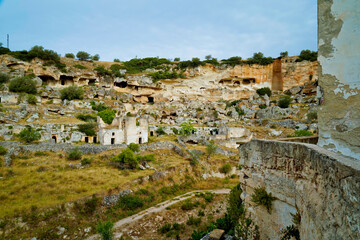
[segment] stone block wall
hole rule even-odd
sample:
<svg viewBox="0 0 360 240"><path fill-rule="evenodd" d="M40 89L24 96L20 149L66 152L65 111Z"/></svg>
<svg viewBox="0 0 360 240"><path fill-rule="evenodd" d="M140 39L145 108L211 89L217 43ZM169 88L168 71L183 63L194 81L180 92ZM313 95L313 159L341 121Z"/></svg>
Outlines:
<svg viewBox="0 0 360 240"><path fill-rule="evenodd" d="M315 145L299 143L259 140L254 140L239 147L239 155L240 163L243 167L240 179L244 191L243 196L246 203L247 212L259 226L262 239L280 239L282 230L293 223L291 214L298 212L301 216L300 233L302 239L360 239L360 162L326 150ZM263 187L278 199L273 202L273 208L270 215L263 206L255 206L251 199L254 188Z"/></svg>

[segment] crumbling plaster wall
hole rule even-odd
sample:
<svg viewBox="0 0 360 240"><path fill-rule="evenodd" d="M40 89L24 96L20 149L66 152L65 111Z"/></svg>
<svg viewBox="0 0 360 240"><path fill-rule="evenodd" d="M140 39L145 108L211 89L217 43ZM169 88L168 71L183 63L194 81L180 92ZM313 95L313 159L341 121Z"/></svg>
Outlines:
<svg viewBox="0 0 360 240"><path fill-rule="evenodd" d="M360 0L318 0L319 30L318 34L319 56L319 84L323 92L323 102L320 107L318 115L319 121L319 141L318 145L328 149L360 160L360 53Z"/></svg>
<svg viewBox="0 0 360 240"><path fill-rule="evenodd" d="M299 228L301 239L360 239L360 162L352 158L345 157L311 144L297 143L263 140L253 140L239 147L239 157L242 168L240 179L243 191L242 197L245 201L247 212L258 226L261 234L261 239L280 239L284 228L293 224L291 214L300 213L301 221ZM267 192L271 192L277 199L272 202L273 209L269 214L263 206L256 206L251 200L254 188L265 187Z"/></svg>

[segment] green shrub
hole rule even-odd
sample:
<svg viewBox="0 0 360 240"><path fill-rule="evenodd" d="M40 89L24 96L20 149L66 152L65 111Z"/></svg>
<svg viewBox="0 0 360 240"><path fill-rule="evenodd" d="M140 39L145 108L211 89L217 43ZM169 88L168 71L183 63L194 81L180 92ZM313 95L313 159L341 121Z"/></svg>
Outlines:
<svg viewBox="0 0 360 240"><path fill-rule="evenodd" d="M81 60L85 60L85 61L90 59L91 58L90 54L84 51L79 51L76 55L77 58Z"/></svg>
<svg viewBox="0 0 360 240"><path fill-rule="evenodd" d="M295 137L301 137L308 136L312 136L314 135L311 131L305 130L296 130L294 136Z"/></svg>
<svg viewBox="0 0 360 240"><path fill-rule="evenodd" d="M29 104L36 105L37 104L37 100L35 96L31 94L30 93L27 97L27 101Z"/></svg>
<svg viewBox="0 0 360 240"><path fill-rule="evenodd" d="M176 72L175 71L171 72L157 71L159 72L156 72L148 74L153 80L154 83L160 80L165 79L170 79L183 78L184 76L183 74L179 74Z"/></svg>
<svg viewBox="0 0 360 240"><path fill-rule="evenodd" d="M221 62L224 64L230 65L230 66L234 67L234 66L243 64L242 58L238 56L233 56L235 57L231 57L228 59L223 59Z"/></svg>
<svg viewBox="0 0 360 240"><path fill-rule="evenodd" d="M315 51L306 50L302 50L297 60L296 61L296 62L300 62L305 60L310 61L317 61L317 57L318 53Z"/></svg>
<svg viewBox="0 0 360 240"><path fill-rule="evenodd" d="M246 115L245 114L244 110L240 108L237 106L236 105L235 110L238 114L240 116Z"/></svg>
<svg viewBox="0 0 360 240"><path fill-rule="evenodd" d="M167 59L163 58L156 58L150 57L148 58L142 58L144 59L135 58L125 62L123 62L123 64L122 68L127 70L127 73L132 74L134 74L142 72L150 68L155 68L161 65L164 65L172 63Z"/></svg>
<svg viewBox="0 0 360 240"><path fill-rule="evenodd" d="M295 225L289 225L291 226L287 226L282 232L281 240L289 240L291 239L300 240L300 233L298 229Z"/></svg>
<svg viewBox="0 0 360 240"><path fill-rule="evenodd" d="M66 153L67 155L67 159L70 160L80 160L82 157L83 152L77 147L76 147L72 149L67 151Z"/></svg>
<svg viewBox="0 0 360 240"><path fill-rule="evenodd" d="M254 191L254 195L253 193L251 197L251 201L252 201L258 206L262 205L262 206L266 207L267 211L270 213L272 209L272 202L277 199L271 195L273 194L267 192L264 187L262 188L255 188Z"/></svg>
<svg viewBox="0 0 360 240"><path fill-rule="evenodd" d="M288 51L283 51L285 52L280 52L280 57L288 57Z"/></svg>
<svg viewBox="0 0 360 240"><path fill-rule="evenodd" d="M99 61L100 57L100 55L98 54L96 54L90 58L94 61Z"/></svg>
<svg viewBox="0 0 360 240"><path fill-rule="evenodd" d="M278 106L281 108L288 108L292 100L290 96L282 96L278 102Z"/></svg>
<svg viewBox="0 0 360 240"><path fill-rule="evenodd" d="M260 96L264 96L265 94L269 96L269 98L272 94L272 92L270 88L266 87L258 89L256 91Z"/></svg>
<svg viewBox="0 0 360 240"><path fill-rule="evenodd" d="M50 155L46 152L40 151L36 151L34 155L37 156L47 156Z"/></svg>
<svg viewBox="0 0 360 240"><path fill-rule="evenodd" d="M109 107L103 103L96 104L96 102L95 101L91 101L90 103L92 107L93 110L100 112L104 110L109 110Z"/></svg>
<svg viewBox="0 0 360 240"><path fill-rule="evenodd" d="M266 109L268 107L264 104L262 104L258 106L260 107L258 108L262 109Z"/></svg>
<svg viewBox="0 0 360 240"><path fill-rule="evenodd" d="M61 90L61 98L62 100L66 99L68 100L81 99L79 100L83 99L83 93L84 93L83 89L82 89L75 85L73 85L68 87L67 87Z"/></svg>
<svg viewBox="0 0 360 240"><path fill-rule="evenodd" d="M83 166L92 164L91 163L91 159L87 158L85 158L81 160L81 165Z"/></svg>
<svg viewBox="0 0 360 240"><path fill-rule="evenodd" d="M79 69L87 69L85 66L78 64L72 66Z"/></svg>
<svg viewBox="0 0 360 240"><path fill-rule="evenodd" d="M193 203L190 199L188 199L181 205L181 209L185 211L191 210L195 208L199 205L199 202L197 201Z"/></svg>
<svg viewBox="0 0 360 240"><path fill-rule="evenodd" d="M34 141L40 140L41 136L41 134L33 128L30 126L26 126L18 135L20 139L28 143L30 143Z"/></svg>
<svg viewBox="0 0 360 240"><path fill-rule="evenodd" d="M206 192L206 193L202 195L202 196L206 202L210 202L214 199L215 195L214 193L210 192Z"/></svg>
<svg viewBox="0 0 360 240"><path fill-rule="evenodd" d="M248 58L246 62L248 64L252 64L267 65L273 63L274 61L272 57L264 57L263 53L259 52L258 53L254 53L252 58Z"/></svg>
<svg viewBox="0 0 360 240"><path fill-rule="evenodd" d="M110 66L110 70L111 70L113 76L115 77L124 78L125 76L125 74L121 74L120 71L120 70L124 68L120 65L118 64L114 64Z"/></svg>
<svg viewBox="0 0 360 240"><path fill-rule="evenodd" d="M114 224L112 222L108 221L104 223L102 223L100 222L97 227L97 231L101 236L102 240L112 240L113 238L113 228Z"/></svg>
<svg viewBox="0 0 360 240"><path fill-rule="evenodd" d="M183 61L179 63L178 64L178 68L182 69L191 68L196 68L196 67L205 65L205 63L199 60L201 59L197 58L192 58L192 60L184 61Z"/></svg>
<svg viewBox="0 0 360 240"><path fill-rule="evenodd" d="M0 84L5 83L7 83L10 79L9 75L8 75L4 73L0 73Z"/></svg>
<svg viewBox="0 0 360 240"><path fill-rule="evenodd" d="M184 136L188 136L195 133L197 131L193 126L191 122L184 122L180 124L181 129L180 129L179 133Z"/></svg>
<svg viewBox="0 0 360 240"><path fill-rule="evenodd" d="M84 203L83 208L81 210L82 213L90 215L94 213L98 205L100 200L94 195L93 195L91 199L87 199Z"/></svg>
<svg viewBox="0 0 360 240"><path fill-rule="evenodd" d="M139 144L134 143L130 143L128 146L128 148L134 152L139 152L140 150Z"/></svg>
<svg viewBox="0 0 360 240"><path fill-rule="evenodd" d="M199 218L194 218L193 216L189 216L191 217L187 220L186 224L189 225L193 225L198 226L201 224L201 220L200 216Z"/></svg>
<svg viewBox="0 0 360 240"><path fill-rule="evenodd" d="M138 162L138 161L132 150L129 149L129 148L125 148L127 149L122 150L122 152L118 155L112 158L111 161L124 164L128 164L130 168L137 168L139 163Z"/></svg>
<svg viewBox="0 0 360 240"><path fill-rule="evenodd" d="M202 230L197 231L195 230L194 229L192 235L191 233L191 238L188 239L191 240L198 240L202 239L204 235L206 235L207 232Z"/></svg>
<svg viewBox="0 0 360 240"><path fill-rule="evenodd" d="M313 121L318 119L318 116L316 111L312 111L307 113L307 118L309 121Z"/></svg>
<svg viewBox="0 0 360 240"><path fill-rule="evenodd" d="M85 123L87 124L82 124L78 125L78 131L83 133L87 135L85 136L96 136L96 132L95 127L97 126L93 123Z"/></svg>
<svg viewBox="0 0 360 240"><path fill-rule="evenodd" d="M120 62L120 59L116 58L112 61L116 62Z"/></svg>
<svg viewBox="0 0 360 240"><path fill-rule="evenodd" d="M0 145L0 155L5 155L7 153L7 149Z"/></svg>
<svg viewBox="0 0 360 240"><path fill-rule="evenodd" d="M18 77L10 81L9 86L9 90L13 92L20 92L32 94L36 94L37 92L36 85L35 81L32 80L32 76L27 76L23 77Z"/></svg>
<svg viewBox="0 0 360 240"><path fill-rule="evenodd" d="M114 118L115 118L115 111L109 110L104 110L100 112L99 111L98 115L105 123L110 124L112 123Z"/></svg>
<svg viewBox="0 0 360 240"><path fill-rule="evenodd" d="M70 58L74 59L75 57L76 56L72 53L66 53L65 56L66 58Z"/></svg>
<svg viewBox="0 0 360 240"><path fill-rule="evenodd" d="M208 145L207 143L206 150L207 158L210 159L210 157L216 153L217 147L213 141L210 141Z"/></svg>
<svg viewBox="0 0 360 240"><path fill-rule="evenodd" d="M155 131L156 132L158 136L163 135L167 134L166 133L164 129L164 127L160 127L162 126L158 127Z"/></svg>
<svg viewBox="0 0 360 240"><path fill-rule="evenodd" d="M138 196L134 195L124 195L126 196L121 197L119 201L118 206L119 207L124 210L135 210L139 208L143 207L144 203L144 200Z"/></svg>
<svg viewBox="0 0 360 240"><path fill-rule="evenodd" d="M96 71L98 75L103 76L112 76L112 72L104 67L104 66L101 65L101 66L94 68L94 71Z"/></svg>
<svg viewBox="0 0 360 240"><path fill-rule="evenodd" d="M232 168L231 164L229 163L224 164L220 169L220 172L225 173L223 174L227 174L231 172Z"/></svg>
<svg viewBox="0 0 360 240"><path fill-rule="evenodd" d="M178 135L179 133L178 129L173 127L172 129L171 127L171 129L175 135Z"/></svg>
<svg viewBox="0 0 360 240"><path fill-rule="evenodd" d="M80 114L76 116L77 119L87 122L96 122L97 118L97 116L96 115L86 114Z"/></svg>
<svg viewBox="0 0 360 240"><path fill-rule="evenodd" d="M136 157L139 163L140 162L151 162L155 161L155 155L153 154L149 154L145 155L140 155L136 156Z"/></svg>
<svg viewBox="0 0 360 240"><path fill-rule="evenodd" d="M172 227L172 225L168 223L165 223L159 230L160 233L164 234L170 231Z"/></svg>

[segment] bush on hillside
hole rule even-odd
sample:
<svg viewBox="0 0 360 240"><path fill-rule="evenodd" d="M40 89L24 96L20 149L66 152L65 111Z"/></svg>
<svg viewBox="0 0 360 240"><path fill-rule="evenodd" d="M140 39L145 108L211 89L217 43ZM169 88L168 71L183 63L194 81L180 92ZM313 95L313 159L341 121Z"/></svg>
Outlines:
<svg viewBox="0 0 360 240"><path fill-rule="evenodd" d="M30 126L26 126L18 135L20 139L28 143L30 143L34 141L40 140L41 136L41 134L33 128Z"/></svg>
<svg viewBox="0 0 360 240"><path fill-rule="evenodd" d="M221 64L226 64L231 66L234 67L234 66L243 64L243 62L242 58L238 56L233 56L235 57L231 57L227 59L223 59L221 62L223 63Z"/></svg>
<svg viewBox="0 0 360 240"><path fill-rule="evenodd" d="M96 122L97 118L97 116L96 115L88 114L80 114L76 116L77 119L87 122Z"/></svg>
<svg viewBox="0 0 360 240"><path fill-rule="evenodd" d="M192 60L184 61L183 61L179 63L178 64L178 68L183 69L190 68L194 68L196 67L205 65L205 63L199 60L201 59L197 58L192 58Z"/></svg>
<svg viewBox="0 0 360 240"><path fill-rule="evenodd" d="M82 124L78 125L78 131L83 133L87 135L88 136L96 136L96 132L95 129L96 125L93 123L85 123L87 124Z"/></svg>
<svg viewBox="0 0 360 240"><path fill-rule="evenodd" d="M90 58L94 61L99 61L100 59L100 55L98 54L96 54Z"/></svg>
<svg viewBox="0 0 360 240"><path fill-rule="evenodd" d="M81 99L79 100L83 99L83 95L84 91L79 87L75 85L74 85L67 87L61 90L61 98L62 100L66 99L68 100Z"/></svg>
<svg viewBox="0 0 360 240"><path fill-rule="evenodd" d="M133 151L128 148L127 148L123 150L122 151L119 155L118 155L112 158L111 161L117 163L126 164L131 168L137 168L139 163Z"/></svg>
<svg viewBox="0 0 360 240"><path fill-rule="evenodd" d="M292 100L290 96L282 96L278 102L279 103L277 103L280 108L288 108Z"/></svg>
<svg viewBox="0 0 360 240"><path fill-rule="evenodd" d="M67 159L70 160L80 160L82 157L83 152L77 147L76 147L72 149L67 151L66 153L67 155Z"/></svg>
<svg viewBox="0 0 360 240"><path fill-rule="evenodd" d="M104 110L108 110L110 108L103 103L96 104L96 102L95 101L91 101L90 103L92 107L92 111L93 110L100 112Z"/></svg>
<svg viewBox="0 0 360 240"><path fill-rule="evenodd" d="M76 56L72 53L66 53L65 56L66 58L70 58L74 59L75 57Z"/></svg>
<svg viewBox="0 0 360 240"><path fill-rule="evenodd" d="M87 69L85 66L78 64L72 66L79 69L83 69L81 70L86 69Z"/></svg>
<svg viewBox="0 0 360 240"><path fill-rule="evenodd" d="M317 51L303 50L302 50L297 60L295 61L297 62L306 61L304 60L309 61L317 61L318 52Z"/></svg>
<svg viewBox="0 0 360 240"><path fill-rule="evenodd" d="M180 124L181 130L180 128L179 134L184 136L188 136L195 133L198 130L196 129L195 129L191 122L184 122Z"/></svg>
<svg viewBox="0 0 360 240"><path fill-rule="evenodd" d="M9 86L9 90L13 92L20 92L24 93L35 94L37 93L36 84L34 80L32 80L32 76L27 76L23 77L18 77L10 81Z"/></svg>
<svg viewBox="0 0 360 240"><path fill-rule="evenodd" d="M294 134L294 137L301 137L308 136L312 136L314 135L311 131L305 130L296 130Z"/></svg>
<svg viewBox="0 0 360 240"><path fill-rule="evenodd" d="M0 155L5 155L7 153L7 149L0 145Z"/></svg>
<svg viewBox="0 0 360 240"><path fill-rule="evenodd" d="M258 206L262 205L262 206L266 207L267 211L270 213L272 209L272 202L277 199L271 195L273 194L267 192L264 187L260 188L255 188L254 190L254 194L251 195L251 201L252 201Z"/></svg>
<svg viewBox="0 0 360 240"><path fill-rule="evenodd" d="M230 173L232 169L232 167L230 163L228 163L224 164L220 169L220 172L226 174Z"/></svg>
<svg viewBox="0 0 360 240"><path fill-rule="evenodd" d="M37 104L37 100L35 96L31 94L30 93L27 97L27 101L29 104L36 105Z"/></svg>
<svg viewBox="0 0 360 240"><path fill-rule="evenodd" d="M264 96L265 94L269 96L269 98L272 94L272 92L270 88L266 87L258 89L256 91L260 96Z"/></svg>
<svg viewBox="0 0 360 240"><path fill-rule="evenodd" d="M134 143L130 143L128 146L128 148L134 152L139 152L140 150L139 144Z"/></svg>
<svg viewBox="0 0 360 240"><path fill-rule="evenodd" d="M94 67L94 71L96 71L98 75L103 76L112 76L112 72L104 67L105 66L100 65L102 66L99 66L95 68Z"/></svg>
<svg viewBox="0 0 360 240"><path fill-rule="evenodd" d="M115 111L109 110L104 110L100 112L99 111L98 115L105 123L110 124L112 123L114 118L115 118Z"/></svg>
<svg viewBox="0 0 360 240"><path fill-rule="evenodd" d="M7 83L10 79L9 75L4 73L0 73L0 84L5 83Z"/></svg>
<svg viewBox="0 0 360 240"><path fill-rule="evenodd" d="M76 56L79 60L83 60L85 61L90 59L91 58L90 54L84 51L79 51L76 55Z"/></svg>
<svg viewBox="0 0 360 240"><path fill-rule="evenodd" d="M108 221L103 223L101 222L99 223L96 229L97 231L101 236L102 240L112 240L113 238L113 228L114 224L112 222Z"/></svg>
<svg viewBox="0 0 360 240"><path fill-rule="evenodd" d="M112 61L116 62L120 62L120 59L116 58Z"/></svg>
<svg viewBox="0 0 360 240"><path fill-rule="evenodd" d="M272 57L264 57L263 53L259 52L258 53L254 53L252 58L248 58L246 62L249 64L253 64L266 65L273 63L274 61Z"/></svg>
<svg viewBox="0 0 360 240"><path fill-rule="evenodd" d="M158 127L155 131L158 136L163 135L167 134L166 133L164 129L164 127L160 127L162 126Z"/></svg>

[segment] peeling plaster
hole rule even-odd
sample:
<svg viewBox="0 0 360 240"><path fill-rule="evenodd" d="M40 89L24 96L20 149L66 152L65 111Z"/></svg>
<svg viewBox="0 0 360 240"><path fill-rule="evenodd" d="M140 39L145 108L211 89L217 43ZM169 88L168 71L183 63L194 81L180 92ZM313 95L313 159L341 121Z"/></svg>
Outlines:
<svg viewBox="0 0 360 240"><path fill-rule="evenodd" d="M336 77L341 85L340 88L333 91L336 93L343 92L345 99L357 93L351 90L357 89L360 90L360 70L359 72L360 60L358 54L360 51L360 0L334 0L331 9L331 13L336 20L342 20L342 27L338 35L332 37L331 44L333 47L333 52L329 57L319 56L319 60L322 66L323 74L329 74ZM320 38L319 45L324 41ZM349 88L347 92L345 85Z"/></svg>

